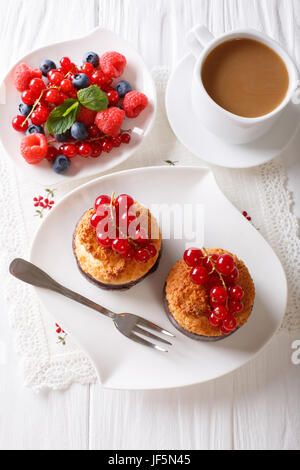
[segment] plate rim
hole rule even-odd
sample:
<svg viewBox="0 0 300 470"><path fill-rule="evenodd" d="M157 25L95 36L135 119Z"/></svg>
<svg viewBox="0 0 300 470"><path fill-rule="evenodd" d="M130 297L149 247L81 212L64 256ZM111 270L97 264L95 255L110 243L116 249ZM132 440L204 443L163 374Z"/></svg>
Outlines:
<svg viewBox="0 0 300 470"><path fill-rule="evenodd" d="M98 373L98 369L95 367L96 373L99 380L99 384L102 389L110 390L129 391L145 391L164 390L181 389L211 382L211 381L220 379L240 369L248 364L258 356L269 344L273 338L281 328L282 321L286 312L288 297L288 284L286 274L281 261L274 250L266 239L251 225L249 227L270 247L281 269L284 281L285 281L283 286L285 299L284 302L285 307L281 320L278 324L277 328L272 332L262 346L241 364L228 371L206 380L196 380L187 384L181 384L173 386L150 387L139 387L131 388L119 386L107 386L101 382L101 378ZM162 165L157 166L153 166L130 169L107 174L91 180L75 188L63 196L61 200L57 203L54 209L49 213L36 230L31 245L29 255L29 260L32 261L32 257L35 245L40 231L47 221L60 205L61 205L69 198L90 186L99 182L99 180L108 179L115 176L118 177L131 173L132 174L141 172L146 173L153 170L170 172L174 170L178 172L182 170L198 171L205 173L210 174L214 181L218 190L237 213L238 210L221 190L211 169L204 167L192 165L171 167ZM48 309L44 302L39 295L39 288L33 287L35 292L41 305L43 306L50 316L54 318L52 314ZM88 356L93 364L94 364L87 351L78 343L79 348Z"/></svg>

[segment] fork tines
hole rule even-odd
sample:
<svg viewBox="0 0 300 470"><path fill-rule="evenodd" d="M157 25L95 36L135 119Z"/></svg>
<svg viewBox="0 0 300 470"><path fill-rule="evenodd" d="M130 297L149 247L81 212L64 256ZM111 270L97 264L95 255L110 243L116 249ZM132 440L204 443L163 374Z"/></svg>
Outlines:
<svg viewBox="0 0 300 470"><path fill-rule="evenodd" d="M174 335L166 330L149 321L139 317L138 321L133 330L130 336L132 340L149 347L163 352L168 352L167 350L143 338L142 336L146 336L146 337L156 341L172 346L172 343L161 337L147 330L151 330L165 335L169 337L174 337Z"/></svg>

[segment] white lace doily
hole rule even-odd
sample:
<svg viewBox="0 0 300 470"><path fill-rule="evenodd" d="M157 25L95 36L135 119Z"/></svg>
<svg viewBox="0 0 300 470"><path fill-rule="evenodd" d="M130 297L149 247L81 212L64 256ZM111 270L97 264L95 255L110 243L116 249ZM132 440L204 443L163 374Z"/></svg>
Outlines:
<svg viewBox="0 0 300 470"><path fill-rule="evenodd" d="M1 252L0 277L1 295L7 297L7 307L14 332L16 347L22 361L25 385L36 390L44 388L61 389L68 387L73 382L84 384L95 382L96 374L93 365L83 352L73 343L71 337L56 332L55 320L42 309L32 289L8 276L8 265L15 256L27 257L33 231L40 223L33 206L33 197L45 193L45 188L23 178L14 171L2 148L0 162L0 209L1 216L0 236ZM272 162L254 169L246 170L232 170L213 168L218 183L224 193L240 211L247 211L253 224L269 242L281 260L287 275L289 287L289 298L287 311L281 329L291 330L300 329L300 244L297 221L291 210L292 199L286 188L286 175L281 160L277 159ZM165 164L169 160L179 165L205 165L181 145L169 127L164 108L164 95L168 74L166 69L154 70L158 93L158 112L153 131L147 141L129 161L116 169L116 171L137 167ZM76 181L50 189L55 191L55 201L82 182Z"/></svg>

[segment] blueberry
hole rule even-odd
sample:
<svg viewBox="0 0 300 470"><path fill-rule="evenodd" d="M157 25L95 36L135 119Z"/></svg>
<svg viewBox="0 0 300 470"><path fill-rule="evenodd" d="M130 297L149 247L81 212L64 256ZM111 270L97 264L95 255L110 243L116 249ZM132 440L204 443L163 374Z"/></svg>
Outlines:
<svg viewBox="0 0 300 470"><path fill-rule="evenodd" d="M26 135L29 135L37 133L43 134L45 133L43 128L42 126L34 125L30 125L26 131Z"/></svg>
<svg viewBox="0 0 300 470"><path fill-rule="evenodd" d="M42 73L46 78L48 73L48 72L53 69L56 69L56 64L51 60L46 59L40 64L39 68L42 72Z"/></svg>
<svg viewBox="0 0 300 470"><path fill-rule="evenodd" d="M128 92L132 91L132 88L128 81L122 80L116 85L115 89L119 95L120 98L123 98Z"/></svg>
<svg viewBox="0 0 300 470"><path fill-rule="evenodd" d="M52 167L55 172L59 174L63 174L66 173L70 166L71 162L69 158L62 154L60 155L58 155L54 160L52 164Z"/></svg>
<svg viewBox="0 0 300 470"><path fill-rule="evenodd" d="M83 73L80 73L75 75L72 81L73 86L77 89L81 89L85 88L89 86L89 79L87 75Z"/></svg>
<svg viewBox="0 0 300 470"><path fill-rule="evenodd" d="M57 142L65 142L69 140L71 136L71 134L70 129L68 130L64 133L60 134L55 134L54 137Z"/></svg>
<svg viewBox="0 0 300 470"><path fill-rule="evenodd" d="M89 62L89 63L93 64L93 65L95 68L99 66L99 56L94 52L90 51L90 52L85 53L83 57L83 63Z"/></svg>
<svg viewBox="0 0 300 470"><path fill-rule="evenodd" d="M22 116L28 116L28 115L31 111L32 110L32 106L27 105L23 103L20 103L19 107L19 111Z"/></svg>
<svg viewBox="0 0 300 470"><path fill-rule="evenodd" d="M89 134L87 128L84 123L80 122L76 122L72 125L71 130L71 134L74 139L82 141L86 139L88 139L87 138Z"/></svg>

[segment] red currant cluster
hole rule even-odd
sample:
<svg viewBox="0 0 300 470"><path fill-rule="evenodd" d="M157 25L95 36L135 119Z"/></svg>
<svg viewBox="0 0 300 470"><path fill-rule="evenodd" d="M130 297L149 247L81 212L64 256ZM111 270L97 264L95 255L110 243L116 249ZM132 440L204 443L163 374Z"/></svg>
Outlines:
<svg viewBox="0 0 300 470"><path fill-rule="evenodd" d="M71 159L78 155L84 158L92 157L93 158L98 158L103 152L110 153L115 148L120 147L121 144L128 144L132 138L128 132L122 132L116 137L105 136L98 128L95 123L91 125L88 127L89 137L87 141L74 141L74 143L67 143L63 144L58 148L51 146L48 147L48 152L46 158L50 162L54 160L57 156L62 154Z"/></svg>
<svg viewBox="0 0 300 470"><path fill-rule="evenodd" d="M204 249L190 248L184 252L184 260L187 265L192 268L190 275L192 282L198 285L204 285L209 292L210 304L212 311L209 318L211 325L215 327L219 327L220 332L225 335L229 334L235 330L237 326L237 321L234 315L242 312L244 308L242 300L244 296L244 291L236 282L239 276L239 272L235 264L234 258L228 254L219 255L215 254L210 254Z"/></svg>
<svg viewBox="0 0 300 470"><path fill-rule="evenodd" d="M131 196L124 194L120 194L117 198L104 195L99 196L96 200L94 205L95 211L90 220L90 224L96 231L98 244L102 247L108 248L123 256L126 260L130 260L134 259L140 263L144 263L157 254L157 248L149 239L147 231L137 223L137 216L134 212L134 200ZM110 233L109 224L113 229L113 237Z"/></svg>

